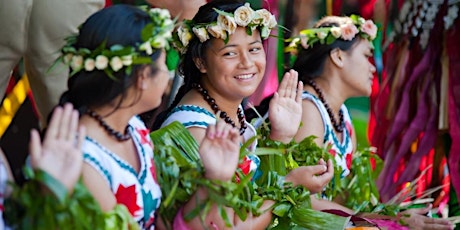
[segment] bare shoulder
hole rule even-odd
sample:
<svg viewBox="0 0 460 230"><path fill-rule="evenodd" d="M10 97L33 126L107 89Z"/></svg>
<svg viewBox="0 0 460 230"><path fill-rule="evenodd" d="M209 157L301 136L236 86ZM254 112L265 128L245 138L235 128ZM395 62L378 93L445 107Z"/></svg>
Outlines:
<svg viewBox="0 0 460 230"><path fill-rule="evenodd" d="M300 141L304 139L309 136L313 135L317 137L315 141L318 145L322 146L324 133L324 125L323 120L321 114L316 105L312 101L308 100L302 100L302 124L297 133L295 137L296 141Z"/></svg>

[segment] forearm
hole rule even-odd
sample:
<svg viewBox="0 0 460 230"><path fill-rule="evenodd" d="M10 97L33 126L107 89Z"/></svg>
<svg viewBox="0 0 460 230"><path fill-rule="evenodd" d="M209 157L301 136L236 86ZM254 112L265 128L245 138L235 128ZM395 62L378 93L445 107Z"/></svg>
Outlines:
<svg viewBox="0 0 460 230"><path fill-rule="evenodd" d="M231 222L232 226L231 227L225 226L225 220L222 218L217 204L213 204L209 211L205 214L204 223L200 218L201 213L189 221L184 221L189 229L204 229L202 228L215 229L216 227L220 230L225 229L265 229L270 224L272 216L270 208L275 203L272 201L264 201L264 202L259 211L262 213L260 216L254 216L249 214L247 219L243 221L235 213L232 208L224 208L228 217ZM200 205L208 198L208 194L205 188L200 188L183 207L182 213L178 214L183 216L178 218L185 218L186 215L191 212Z"/></svg>
<svg viewBox="0 0 460 230"><path fill-rule="evenodd" d="M336 203L326 200L316 198L316 196L312 195L311 198L311 204L313 209L321 211L322 210L334 209L343 211L351 215L354 214L354 211L346 207Z"/></svg>

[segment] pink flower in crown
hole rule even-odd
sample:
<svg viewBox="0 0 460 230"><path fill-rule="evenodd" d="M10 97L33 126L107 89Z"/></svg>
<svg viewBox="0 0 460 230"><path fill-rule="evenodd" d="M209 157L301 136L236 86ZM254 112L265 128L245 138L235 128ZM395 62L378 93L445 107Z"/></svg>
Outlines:
<svg viewBox="0 0 460 230"><path fill-rule="evenodd" d="M375 39L375 38L377 34L377 26L371 20L367 20L361 25L361 29L364 33L368 34L371 39L371 40Z"/></svg>
<svg viewBox="0 0 460 230"><path fill-rule="evenodd" d="M348 23L340 26L342 36L341 36L343 40L346 40L351 41L356 35L359 31L357 27L353 24L352 23Z"/></svg>

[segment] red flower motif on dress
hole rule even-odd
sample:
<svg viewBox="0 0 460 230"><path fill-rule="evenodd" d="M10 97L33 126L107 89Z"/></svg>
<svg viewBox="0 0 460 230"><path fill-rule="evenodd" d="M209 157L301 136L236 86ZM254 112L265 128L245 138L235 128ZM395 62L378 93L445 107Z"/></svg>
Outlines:
<svg viewBox="0 0 460 230"><path fill-rule="evenodd" d="M251 161L252 163L251 159L246 156L244 157L246 158L244 158L242 163L238 165L238 169L239 167L245 175L248 175L250 171Z"/></svg>
<svg viewBox="0 0 460 230"><path fill-rule="evenodd" d="M126 206L133 217L134 215L135 217L135 213L140 210L140 206L137 205L137 196L136 192L135 185L133 185L126 187L124 185L120 184L115 194L116 199L118 204L122 204Z"/></svg>
<svg viewBox="0 0 460 230"><path fill-rule="evenodd" d="M329 149L328 153L329 152L334 158L336 155L336 150L334 149Z"/></svg>
<svg viewBox="0 0 460 230"><path fill-rule="evenodd" d="M245 156L243 160L243 162L238 165L238 168L241 169L244 175L248 175L250 171L251 167L251 163L252 161L249 157ZM235 179L238 184L240 180L240 179L238 175L237 174Z"/></svg>
<svg viewBox="0 0 460 230"><path fill-rule="evenodd" d="M155 163L153 159L151 159L151 163L150 172L156 182L158 181L157 178L156 174L156 170Z"/></svg>
<svg viewBox="0 0 460 230"><path fill-rule="evenodd" d="M149 134L150 136L150 130L146 129L144 129L136 128L136 130L139 134L141 138L141 143L142 145L147 144L151 147L153 148L153 144L152 143Z"/></svg>
<svg viewBox="0 0 460 230"><path fill-rule="evenodd" d="M352 161L352 154L347 154L346 157L346 164L348 169L351 169Z"/></svg>

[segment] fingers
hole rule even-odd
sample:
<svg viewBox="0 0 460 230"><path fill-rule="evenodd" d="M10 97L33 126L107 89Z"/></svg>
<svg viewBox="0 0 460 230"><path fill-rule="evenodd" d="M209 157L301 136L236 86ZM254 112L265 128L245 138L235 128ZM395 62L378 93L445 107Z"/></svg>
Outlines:
<svg viewBox="0 0 460 230"><path fill-rule="evenodd" d="M75 138L75 133L72 133L71 127L73 124L72 124L71 119L72 121L73 106L69 103L68 103L63 106L63 112L59 124L58 122L59 129L58 133L57 138L67 140L69 140L69 136L73 136L70 138ZM76 131L76 124L75 124L74 131Z"/></svg>
<svg viewBox="0 0 460 230"><path fill-rule="evenodd" d="M451 222L445 219L439 218L432 218L424 216L420 216L423 220L423 224L422 228L425 229L438 229L443 230L452 229L452 227L453 227Z"/></svg>
<svg viewBox="0 0 460 230"><path fill-rule="evenodd" d="M78 130L78 136L77 147L80 151L82 149L82 145L84 141L86 134L86 128L84 126L80 126Z"/></svg>
<svg viewBox="0 0 460 230"><path fill-rule="evenodd" d="M312 176L319 175L320 175L326 172L327 171L327 167L324 165L315 165L313 166L308 166L306 167L310 167L310 171L312 174Z"/></svg>
<svg viewBox="0 0 460 230"><path fill-rule="evenodd" d="M239 143L240 139L240 137L239 130L235 128L231 128L230 130L229 128L228 135L229 139L234 143Z"/></svg>
<svg viewBox="0 0 460 230"><path fill-rule="evenodd" d="M41 149L41 145L40 136L37 130L36 129L32 129L30 133L30 137L29 148L32 166L32 167L36 167L37 166L36 164L39 158L40 159L41 157L41 153L42 153Z"/></svg>
<svg viewBox="0 0 460 230"><path fill-rule="evenodd" d="M303 82L302 81L298 81L297 88L297 92L296 99L295 99L297 103L301 103L302 101L303 84Z"/></svg>
<svg viewBox="0 0 460 230"><path fill-rule="evenodd" d="M78 134L78 130L76 130L80 128L78 126L79 120L79 116L78 111L72 109L69 119L70 119L69 124L69 129L67 133L65 133L66 135L66 140L70 141L74 141L77 134Z"/></svg>
<svg viewBox="0 0 460 230"><path fill-rule="evenodd" d="M239 133L237 129L232 127L231 125L227 124L224 120L220 119L219 119L215 125L209 125L206 131L206 134L209 139L220 138L226 138L230 135L231 135L230 138L236 138L233 136L236 131L236 135L239 135Z"/></svg>
<svg viewBox="0 0 460 230"><path fill-rule="evenodd" d="M318 162L318 165L325 165L326 167L326 161L325 163L324 159L321 158Z"/></svg>
<svg viewBox="0 0 460 230"><path fill-rule="evenodd" d="M285 73L279 87L278 92L281 97L285 97L290 98L297 100L298 94L297 92L301 92L302 91L298 91L298 73L294 70L290 70L289 72Z"/></svg>
<svg viewBox="0 0 460 230"><path fill-rule="evenodd" d="M330 158L327 162L327 171L328 175L330 173L331 175L331 179L334 173L334 167L333 163L331 159Z"/></svg>
<svg viewBox="0 0 460 230"><path fill-rule="evenodd" d="M54 109L52 116L45 134L45 140L49 138L56 138L58 135L59 128L63 112L63 108L59 106Z"/></svg>

